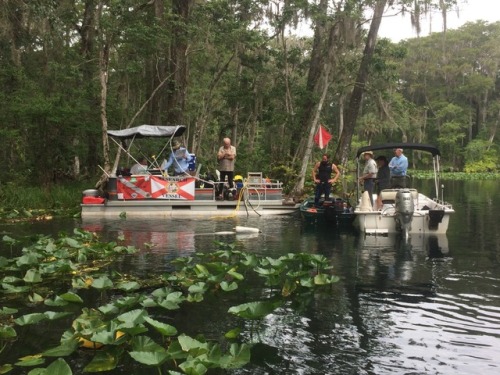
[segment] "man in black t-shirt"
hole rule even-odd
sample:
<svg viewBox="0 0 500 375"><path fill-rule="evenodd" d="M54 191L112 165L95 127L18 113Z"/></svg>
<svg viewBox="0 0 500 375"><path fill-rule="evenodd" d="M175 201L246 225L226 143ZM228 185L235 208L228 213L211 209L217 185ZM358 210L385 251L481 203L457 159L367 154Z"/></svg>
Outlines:
<svg viewBox="0 0 500 375"><path fill-rule="evenodd" d="M329 157L327 154L324 154L321 161L316 163L313 169L312 174L313 180L316 184L315 191L315 205L318 206L321 195L324 194L325 200L328 200L330 193L332 184L336 182L340 176L340 172L336 165L328 161ZM332 179L332 173L335 172L335 175Z"/></svg>

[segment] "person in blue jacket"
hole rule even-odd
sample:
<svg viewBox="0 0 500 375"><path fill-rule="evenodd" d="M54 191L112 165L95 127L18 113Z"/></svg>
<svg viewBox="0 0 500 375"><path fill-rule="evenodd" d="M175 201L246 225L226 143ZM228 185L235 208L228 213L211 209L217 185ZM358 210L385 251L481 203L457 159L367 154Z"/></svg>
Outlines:
<svg viewBox="0 0 500 375"><path fill-rule="evenodd" d="M193 157L186 148L182 146L178 141L174 141L172 145L172 151L168 160L164 162L160 168L168 174L168 169L173 165L174 172L174 176L189 175L189 163Z"/></svg>

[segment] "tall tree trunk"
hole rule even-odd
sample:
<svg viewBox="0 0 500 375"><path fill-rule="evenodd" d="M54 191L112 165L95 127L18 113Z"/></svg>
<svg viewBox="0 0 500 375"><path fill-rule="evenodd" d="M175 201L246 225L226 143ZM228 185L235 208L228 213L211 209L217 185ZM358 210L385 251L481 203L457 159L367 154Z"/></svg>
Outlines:
<svg viewBox="0 0 500 375"><path fill-rule="evenodd" d="M375 48L379 28L387 0L378 0L375 5L374 12L369 31L363 55L357 76L356 82L351 95L346 115L344 131L341 134L335 156L336 160L339 160L339 164L345 166L348 160L350 147L351 142L361 105L362 98L364 93L369 71L369 66L371 62Z"/></svg>

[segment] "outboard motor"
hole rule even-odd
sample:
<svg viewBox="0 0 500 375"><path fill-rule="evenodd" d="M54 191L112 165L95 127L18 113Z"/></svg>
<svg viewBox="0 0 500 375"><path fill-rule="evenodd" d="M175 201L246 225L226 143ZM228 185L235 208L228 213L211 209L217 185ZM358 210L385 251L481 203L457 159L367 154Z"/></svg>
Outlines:
<svg viewBox="0 0 500 375"><path fill-rule="evenodd" d="M405 239L409 239L409 232L411 229L411 225L413 217L414 209L414 203L413 198L411 192L407 189L402 189L397 192L395 200L395 208L396 210L395 219L401 231L404 233Z"/></svg>

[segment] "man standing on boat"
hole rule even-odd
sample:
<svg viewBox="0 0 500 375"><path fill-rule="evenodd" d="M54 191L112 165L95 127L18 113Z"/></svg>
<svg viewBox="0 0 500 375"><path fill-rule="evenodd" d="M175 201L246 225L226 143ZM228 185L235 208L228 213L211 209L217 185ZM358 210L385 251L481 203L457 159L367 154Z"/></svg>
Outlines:
<svg viewBox="0 0 500 375"><path fill-rule="evenodd" d="M395 156L391 160L389 164L389 168L391 173L391 188L406 188L406 177L408 165L408 161L406 157L403 153L403 149L398 148L394 150Z"/></svg>
<svg viewBox="0 0 500 375"><path fill-rule="evenodd" d="M373 208L373 192L378 170L377 165L373 157L373 151L367 151L362 154L365 160L365 165L362 176L359 178L359 182L363 184L365 192L366 190L369 194L370 201Z"/></svg>
<svg viewBox="0 0 500 375"><path fill-rule="evenodd" d="M174 175L179 176L183 175L188 176L189 163L191 160L192 156L184 146L183 148L178 141L174 141L172 145L172 151L168 161L162 165L161 169L167 172L169 167L173 165L174 169Z"/></svg>
<svg viewBox="0 0 500 375"><path fill-rule="evenodd" d="M234 176L234 170L236 154L236 149L233 145L232 147L230 138L223 138L223 145L219 149L217 156L218 162L218 169L220 173L220 179L221 183L217 187L217 194L219 199L222 199L223 188L223 184L227 175L227 181L230 189L234 189L234 184L233 180Z"/></svg>
<svg viewBox="0 0 500 375"><path fill-rule="evenodd" d="M312 174L313 180L316 184L315 191L315 201L314 199L315 206L318 206L321 195L324 193L324 199L325 201L329 199L332 184L336 182L340 176L340 171L334 163L329 162L329 156L326 154L324 154L321 161L316 163L313 169ZM333 172L335 172L334 178L331 177Z"/></svg>

